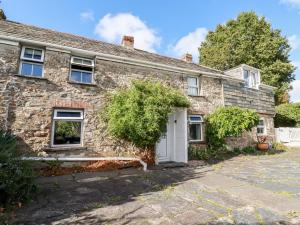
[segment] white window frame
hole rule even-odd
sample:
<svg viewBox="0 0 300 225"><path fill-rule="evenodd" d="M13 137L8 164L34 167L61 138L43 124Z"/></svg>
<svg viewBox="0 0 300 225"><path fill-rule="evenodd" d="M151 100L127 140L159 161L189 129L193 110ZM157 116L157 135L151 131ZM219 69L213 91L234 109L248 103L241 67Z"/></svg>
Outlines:
<svg viewBox="0 0 300 225"><path fill-rule="evenodd" d="M72 56L71 59L71 64L73 64L89 67L94 67L95 65L95 61L92 59L80 57L74 56ZM75 58L80 60L84 60L89 61L93 64L89 65L88 65L81 63L74 62L74 60Z"/></svg>
<svg viewBox="0 0 300 225"><path fill-rule="evenodd" d="M29 61L40 62L44 62L44 49L30 46L23 46L22 48L21 55L21 59L24 60ZM42 51L41 59L26 58L24 55L26 47L27 48L29 48L34 50L38 50Z"/></svg>
<svg viewBox="0 0 300 225"><path fill-rule="evenodd" d="M257 89L259 89L260 81L260 75L259 71L252 70L250 69L244 68L243 71L243 78L245 82L245 86L248 88ZM248 71L248 80L245 80L245 71ZM253 82L256 81L255 83ZM254 78L256 79L253 79Z"/></svg>
<svg viewBox="0 0 300 225"><path fill-rule="evenodd" d="M29 61L22 60L20 63L19 70L19 74L25 77L30 77L39 78L43 78L44 76L44 65L40 63L37 63ZM42 74L41 76L27 75L22 74L22 71L23 63L31 64L36 65L41 65L42 67Z"/></svg>
<svg viewBox="0 0 300 225"><path fill-rule="evenodd" d="M265 125L262 125L258 124L256 128L259 129L257 128L262 128L263 129L263 133L258 133L257 131L257 135L266 135L267 131L266 129L266 125L265 121L266 122L264 118L260 118L259 120L264 122L263 123Z"/></svg>
<svg viewBox="0 0 300 225"><path fill-rule="evenodd" d="M57 148L62 147L82 147L83 145L83 137L84 131L83 127L84 123L84 110L65 109L54 109L52 120L52 124L51 139L51 147ZM55 121L59 121L61 120L71 122L81 122L81 125L80 144L71 144L55 145L54 142L55 123ZM57 116L57 112L80 112L80 117L59 117Z"/></svg>
<svg viewBox="0 0 300 225"><path fill-rule="evenodd" d="M195 140L189 139L189 142L200 142L204 140L203 133L203 122L204 124L203 116L201 115L188 115L188 127L191 124L200 124L200 135L201 139L197 140ZM199 117L201 118L200 121L191 121L190 118L192 117ZM190 136L189 134L188 137Z"/></svg>
<svg viewBox="0 0 300 225"><path fill-rule="evenodd" d="M69 77L69 81L72 82L78 83L81 84L94 84L94 74L95 60L87 58L80 57L74 56L72 56L71 59L70 68ZM92 79L91 78L91 83L82 82L78 81L75 81L71 79L72 71L87 72L91 73ZM92 65L88 65L80 63L78 63L74 62L74 58L80 59L83 60L88 60L92 62ZM72 69L72 65L77 65L85 67L89 67L92 68L92 71L83 70L77 69Z"/></svg>
<svg viewBox="0 0 300 225"><path fill-rule="evenodd" d="M187 79L187 94L190 96L199 96L200 92L199 77L195 76L188 76ZM196 85L191 85L193 86L189 85L188 79L190 78L195 78L196 80ZM192 94L189 93L189 88L197 88L197 93L196 95Z"/></svg>

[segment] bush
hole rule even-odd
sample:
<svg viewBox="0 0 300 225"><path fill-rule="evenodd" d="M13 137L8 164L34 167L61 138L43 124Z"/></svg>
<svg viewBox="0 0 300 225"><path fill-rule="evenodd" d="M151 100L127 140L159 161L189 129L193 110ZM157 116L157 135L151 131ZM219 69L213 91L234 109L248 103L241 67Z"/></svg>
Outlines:
<svg viewBox="0 0 300 225"><path fill-rule="evenodd" d="M290 149L285 145L281 143L275 142L276 143L272 143L272 148L277 151L286 151Z"/></svg>
<svg viewBox="0 0 300 225"><path fill-rule="evenodd" d="M224 149L213 149L209 148L201 149L197 147L191 145L188 149L188 156L189 160L202 160L207 161L213 159L219 159L223 157L225 153Z"/></svg>
<svg viewBox="0 0 300 225"><path fill-rule="evenodd" d="M240 135L245 131L251 131L252 128L258 125L259 118L258 114L254 111L248 109L244 109L234 106L229 107L221 107L216 110L206 118L207 124L207 139L209 148L216 149L225 148L225 137L232 136L236 136Z"/></svg>
<svg viewBox="0 0 300 225"><path fill-rule="evenodd" d="M168 115L177 107L189 107L189 100L180 92L170 87L168 87L160 83L155 83L148 81L133 81L129 88L119 90L110 98L109 103L106 107L104 117L107 123L109 133L113 136L133 143L137 146L142 148L153 147L155 143L159 140L161 136L166 130L166 125L168 121Z"/></svg>
<svg viewBox="0 0 300 225"><path fill-rule="evenodd" d="M34 174L33 170L27 162L20 160L20 152L17 151L16 146L16 140L14 136L10 134L0 130L0 205L5 206L9 204L13 204L17 202L24 202L30 199L32 195L36 190L36 186L34 183Z"/></svg>
<svg viewBox="0 0 300 225"><path fill-rule="evenodd" d="M291 103L289 104L282 104L276 107L276 113L274 121L275 125L275 127L300 127L300 103Z"/></svg>

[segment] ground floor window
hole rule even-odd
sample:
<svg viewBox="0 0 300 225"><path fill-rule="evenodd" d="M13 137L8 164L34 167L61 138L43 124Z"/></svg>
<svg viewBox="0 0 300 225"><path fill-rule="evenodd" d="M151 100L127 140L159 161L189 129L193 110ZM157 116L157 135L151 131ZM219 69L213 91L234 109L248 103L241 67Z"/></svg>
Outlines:
<svg viewBox="0 0 300 225"><path fill-rule="evenodd" d="M82 145L82 141L83 119L83 110L73 110L59 109L55 109L54 112L53 116L52 135L52 146L75 145Z"/></svg>
<svg viewBox="0 0 300 225"><path fill-rule="evenodd" d="M202 141L203 139L203 117L200 115L189 115L188 118L189 130L188 128L189 134L189 141L191 142Z"/></svg>
<svg viewBox="0 0 300 225"><path fill-rule="evenodd" d="M258 126L257 127L257 133L258 135L262 135L266 134L266 130L265 123L264 119L260 119L259 122Z"/></svg>

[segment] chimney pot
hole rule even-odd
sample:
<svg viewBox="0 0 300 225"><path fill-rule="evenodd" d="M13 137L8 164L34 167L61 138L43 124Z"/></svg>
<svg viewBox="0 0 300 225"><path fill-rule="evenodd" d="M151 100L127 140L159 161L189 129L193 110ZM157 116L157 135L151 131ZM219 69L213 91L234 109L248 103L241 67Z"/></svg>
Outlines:
<svg viewBox="0 0 300 225"><path fill-rule="evenodd" d="M123 36L122 42L122 46L129 48L134 48L134 38L133 36L129 36L125 35L126 36Z"/></svg>
<svg viewBox="0 0 300 225"><path fill-rule="evenodd" d="M0 20L6 20L6 16L3 10L1 8L0 10Z"/></svg>
<svg viewBox="0 0 300 225"><path fill-rule="evenodd" d="M193 59L192 55L189 53L187 53L182 56L182 60L189 63L192 63Z"/></svg>

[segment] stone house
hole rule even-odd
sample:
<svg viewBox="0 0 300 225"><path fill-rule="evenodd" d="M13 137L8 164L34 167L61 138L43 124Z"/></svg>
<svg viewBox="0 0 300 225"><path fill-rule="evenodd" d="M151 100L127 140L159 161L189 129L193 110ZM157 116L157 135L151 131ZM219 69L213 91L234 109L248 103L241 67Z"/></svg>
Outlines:
<svg viewBox="0 0 300 225"><path fill-rule="evenodd" d="M115 45L85 38L80 36L45 29L2 19L0 25L0 128L11 131L19 138L19 146L25 151L37 153L42 155L69 156L124 156L136 154L137 149L129 144L109 137L99 115L106 101L107 93L114 91L118 87L129 85L132 79L149 79L170 85L180 90L187 95L192 104L190 108L175 110L169 118L167 132L156 146L156 156L158 162L167 161L187 162L187 145L193 144L205 147L205 125L203 117L221 106L237 105L241 107L255 109L261 117L259 126L250 133L246 133L237 138L228 138L228 142L232 147L249 145L255 143L256 133L268 135L271 139L274 135L273 118L275 114L273 88L260 83L260 71L245 64L227 71L221 71L192 63L192 56L188 53L180 60L151 53L134 48L134 38L129 36L124 37L121 45Z"/></svg>

